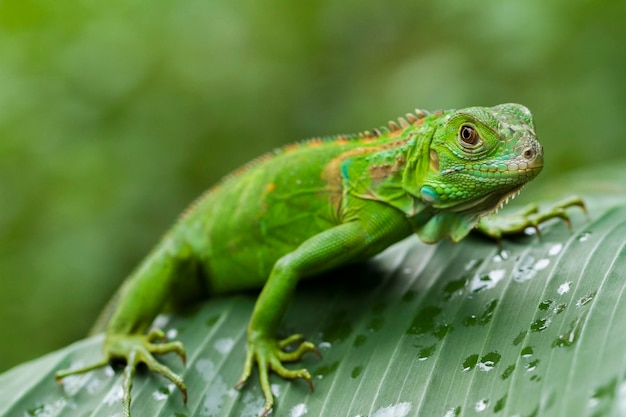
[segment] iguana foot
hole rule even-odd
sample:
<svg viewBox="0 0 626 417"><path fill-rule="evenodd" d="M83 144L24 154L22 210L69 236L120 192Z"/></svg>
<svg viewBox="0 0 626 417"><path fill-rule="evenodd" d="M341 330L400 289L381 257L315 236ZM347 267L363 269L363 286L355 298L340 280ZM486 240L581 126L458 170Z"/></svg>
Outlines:
<svg viewBox="0 0 626 417"><path fill-rule="evenodd" d="M255 362L258 364L261 387L265 400L265 406L260 416L264 417L273 411L274 400L269 381L269 370L273 371L285 379L304 379L312 392L313 388L311 375L306 369L292 370L285 368L283 362L294 362L300 360L303 355L308 352L313 352L320 355L313 343L305 341L303 335L295 334L285 339L278 341L272 338L264 337L258 337L252 340L249 340L246 355L242 376L236 386L237 389L241 388L249 378ZM301 343L296 350L286 352L285 348L296 343Z"/></svg>
<svg viewBox="0 0 626 417"><path fill-rule="evenodd" d="M62 379L68 376L84 373L108 365L111 360L122 359L127 362L123 374L123 417L130 417L131 391L135 371L138 363L143 363L152 371L164 376L178 387L183 396L183 401L187 403L187 388L182 378L156 360L153 355L173 352L179 355L185 364L185 350L181 342L167 342L164 332L159 329L153 329L146 335L124 334L107 335L104 345L104 358L98 362L81 368L58 371L55 375L57 382L62 383ZM158 340L161 343L153 343Z"/></svg>
<svg viewBox="0 0 626 417"><path fill-rule="evenodd" d="M585 214L587 213L585 204L581 198L577 196L572 196L555 204L547 210L540 211L536 204L530 204L518 212L507 216L495 216L481 219L475 230L497 240L501 239L504 235L521 233L527 228L533 228L538 236L541 236L540 232L539 225L552 218L561 218L571 230L571 223L569 215L566 210L571 207L580 207Z"/></svg>

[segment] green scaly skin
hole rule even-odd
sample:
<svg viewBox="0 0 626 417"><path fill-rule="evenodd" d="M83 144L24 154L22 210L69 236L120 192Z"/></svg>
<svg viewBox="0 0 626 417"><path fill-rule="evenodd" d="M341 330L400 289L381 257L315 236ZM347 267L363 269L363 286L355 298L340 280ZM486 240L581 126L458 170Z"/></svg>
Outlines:
<svg viewBox="0 0 626 417"><path fill-rule="evenodd" d="M554 217L567 219L564 209L571 206L585 207L580 198L572 198L541 214L532 208L507 219L482 219L518 193L524 185L539 173L543 165L543 149L536 139L531 113L522 105L506 104L488 108L477 107L433 113L419 111L390 123L390 127L358 135L313 140L285 148L255 161L221 182L192 205L121 288L103 320L108 318L103 360L85 368L57 372L57 379L105 366L111 359L124 359L127 363L123 379L123 415L130 416L130 394L135 367L142 362L177 385L186 401L186 387L182 379L152 356L174 351L184 359L184 348L180 342L166 342L160 329L146 333L155 316L166 307L217 294L262 287L248 326L248 344L242 376L237 386L243 385L257 364L265 400L264 417L275 405L269 382L270 370L287 379L302 378L311 385L311 376L306 369L289 370L282 364L295 361L316 348L299 334L280 341L274 338L298 281L339 266L367 259L415 232L424 242L433 243L445 238L458 242L474 228L497 239L508 233L517 233ZM290 344L299 344L295 351L284 350Z"/></svg>

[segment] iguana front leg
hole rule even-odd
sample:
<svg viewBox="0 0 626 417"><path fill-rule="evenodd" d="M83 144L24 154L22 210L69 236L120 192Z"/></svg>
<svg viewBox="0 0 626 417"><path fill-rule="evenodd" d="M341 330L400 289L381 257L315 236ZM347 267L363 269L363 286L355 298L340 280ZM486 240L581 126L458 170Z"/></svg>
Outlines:
<svg viewBox="0 0 626 417"><path fill-rule="evenodd" d="M540 210L536 204L532 203L521 210L510 215L504 216L494 216L482 218L476 227L476 231L488 236L497 240L501 239L504 235L521 233L528 227L534 228L537 234L540 235L539 225L550 219L557 218L564 220L568 227L571 227L570 217L566 209L572 207L580 207L586 214L587 212L584 201L579 196L571 196L555 204L546 210Z"/></svg>
<svg viewBox="0 0 626 417"><path fill-rule="evenodd" d="M249 378L255 363L258 367L262 391L265 398L265 405L261 417L266 415L273 409L274 401L269 381L269 370L273 371L287 379L303 378L312 387L310 374L306 369L290 370L284 367L283 363L299 360L302 355L315 349L312 343L304 341L301 335L293 335L281 341L276 340L275 335L296 285L300 278L320 273L347 263L368 258L410 234L412 230L405 216L397 210L379 203L370 202L365 204L357 220L342 224L318 234L307 240L295 250L279 259L276 263L256 303L248 328L248 344L243 373L236 387L241 387ZM294 352L285 352L284 347L295 342L302 342Z"/></svg>

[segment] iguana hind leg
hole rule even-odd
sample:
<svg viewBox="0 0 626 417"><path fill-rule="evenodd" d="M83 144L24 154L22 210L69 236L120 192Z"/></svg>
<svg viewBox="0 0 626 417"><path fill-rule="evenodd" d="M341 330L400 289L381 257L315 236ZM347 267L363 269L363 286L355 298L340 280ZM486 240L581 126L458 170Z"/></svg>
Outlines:
<svg viewBox="0 0 626 417"><path fill-rule="evenodd" d="M130 417L131 391L136 368L141 363L145 364L149 370L165 377L179 388L183 396L183 401L187 401L187 388L182 378L156 359L155 355L175 352L185 363L185 350L181 342L171 342L166 340L164 332L158 328L147 331L154 319L163 309L167 302L182 297L175 284L181 282L188 283L188 287L193 288L197 263L193 252L187 243L170 236L164 240L126 281L119 292L115 306L106 327L106 336L103 348L104 354L101 360L93 364L77 369L70 369L57 372L55 376L59 382L67 376L85 373L105 366L112 360L122 360L126 362L122 380L123 394L123 417Z"/></svg>
<svg viewBox="0 0 626 417"><path fill-rule="evenodd" d="M112 360L121 359L125 360L126 364L123 375L123 417L130 417L131 391L135 369L139 363L144 363L150 370L163 376L176 385L183 395L183 401L187 403L187 388L182 378L166 366L159 363L153 355L174 352L180 356L185 364L185 350L181 342L168 342L162 330L154 328L146 335L107 335L104 346L105 355L100 361L81 368L58 371L55 375L57 382L62 383L62 379L68 376L85 373L108 365ZM153 343L158 340L162 343Z"/></svg>

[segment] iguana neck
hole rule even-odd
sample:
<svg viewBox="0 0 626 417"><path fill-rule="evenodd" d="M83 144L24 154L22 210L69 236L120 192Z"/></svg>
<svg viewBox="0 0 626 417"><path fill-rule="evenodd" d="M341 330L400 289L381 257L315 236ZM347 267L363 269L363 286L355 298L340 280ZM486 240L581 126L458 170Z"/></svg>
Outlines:
<svg viewBox="0 0 626 417"><path fill-rule="evenodd" d="M404 212L408 217L412 217L426 208L418 193L413 192L405 186L405 177L410 176L422 169L419 157L415 158L416 154L420 153L422 147L428 148L430 138L424 135L421 129L409 128L392 138L388 138L344 156L340 164L340 173L345 196L379 201L390 205Z"/></svg>
<svg viewBox="0 0 626 417"><path fill-rule="evenodd" d="M432 139L438 123L434 122L406 129L392 138L379 142L374 145L345 156L339 163L345 197L354 197L379 201L390 205L405 213L415 232L425 242L435 242L445 238L455 241L462 239L474 228L483 213L474 210L460 211L449 211L435 208L422 197L423 186L430 171L436 170L430 149Z"/></svg>

